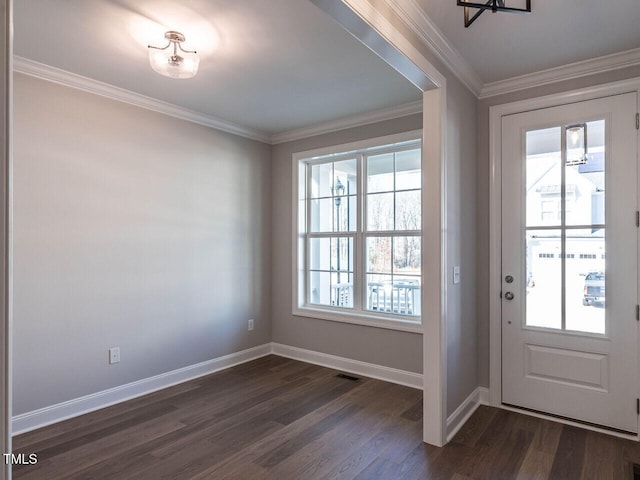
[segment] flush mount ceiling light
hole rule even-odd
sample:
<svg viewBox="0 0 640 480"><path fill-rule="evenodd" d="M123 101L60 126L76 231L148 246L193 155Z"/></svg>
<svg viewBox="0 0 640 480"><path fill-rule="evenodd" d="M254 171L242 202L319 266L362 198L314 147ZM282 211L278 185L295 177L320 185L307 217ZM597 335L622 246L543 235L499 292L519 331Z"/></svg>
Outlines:
<svg viewBox="0 0 640 480"><path fill-rule="evenodd" d="M494 13L499 12L505 12L526 14L531 12L531 0L526 0L526 4L524 8L508 7L505 4L505 0L489 0L485 3L476 3L464 0L457 0L457 6L464 6L464 19L465 27L469 27L485 10L490 10ZM479 9L471 18L470 16L470 8Z"/></svg>
<svg viewBox="0 0 640 480"><path fill-rule="evenodd" d="M175 31L167 31L164 36L168 43L165 47L159 47L148 45L149 59L152 69L158 73L173 78L192 78L197 74L199 65L199 58L196 51L191 51L183 49L181 44L185 41L185 37L182 33Z"/></svg>

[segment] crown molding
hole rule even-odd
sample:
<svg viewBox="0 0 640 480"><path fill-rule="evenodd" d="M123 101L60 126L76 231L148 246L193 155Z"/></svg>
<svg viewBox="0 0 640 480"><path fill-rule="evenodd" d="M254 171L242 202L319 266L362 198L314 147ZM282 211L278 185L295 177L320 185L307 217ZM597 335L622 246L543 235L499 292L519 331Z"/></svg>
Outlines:
<svg viewBox="0 0 640 480"><path fill-rule="evenodd" d="M63 85L139 107L191 122L236 135L266 143L271 143L271 135L263 132L247 128L216 117L191 110L127 90L83 76L60 69L18 56L14 56L13 63L14 72L20 73L43 79Z"/></svg>
<svg viewBox="0 0 640 480"><path fill-rule="evenodd" d="M437 58L444 63L461 82L476 96L480 96L483 86L481 78L459 52L455 49L440 30L426 14L415 0L384 0L388 5L422 41Z"/></svg>
<svg viewBox="0 0 640 480"><path fill-rule="evenodd" d="M622 68L640 65L640 48L625 51L548 69L533 73L489 83L484 86L479 97L481 99L513 92L552 83L573 79Z"/></svg>
<svg viewBox="0 0 640 480"><path fill-rule="evenodd" d="M288 142L319 135L370 124L382 121L388 120L422 112L422 100L417 101L362 114L342 118L315 125L311 127L297 129L276 134L271 137L271 143L276 144Z"/></svg>
<svg viewBox="0 0 640 480"><path fill-rule="evenodd" d="M14 72L32 76L139 107L236 135L269 144L277 144L364 125L422 112L422 100L371 112L347 117L323 123L306 128L292 130L272 135L259 131L250 129L216 117L197 112L149 97L86 77L53 67L18 56L14 56L13 68Z"/></svg>

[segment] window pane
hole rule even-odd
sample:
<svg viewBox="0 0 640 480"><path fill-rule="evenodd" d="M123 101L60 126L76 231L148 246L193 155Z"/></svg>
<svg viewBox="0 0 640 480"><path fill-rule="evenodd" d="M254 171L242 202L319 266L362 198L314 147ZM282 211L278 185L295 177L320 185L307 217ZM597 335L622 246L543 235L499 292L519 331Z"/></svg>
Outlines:
<svg viewBox="0 0 640 480"><path fill-rule="evenodd" d="M420 276L421 270L421 238L418 236L403 236L401 237L393 237L393 271L394 275L415 275Z"/></svg>
<svg viewBox="0 0 640 480"><path fill-rule="evenodd" d="M421 230L421 192L419 191L396 192L395 225L395 230Z"/></svg>
<svg viewBox="0 0 640 480"><path fill-rule="evenodd" d="M309 252L309 268L312 270L337 271L346 272L353 272L353 239L336 237L326 238L311 238Z"/></svg>
<svg viewBox="0 0 640 480"><path fill-rule="evenodd" d="M333 231L339 232L354 231L356 226L357 203L357 199L354 195L348 197L344 196L342 197L336 197L333 199L334 209L334 224Z"/></svg>
<svg viewBox="0 0 640 480"><path fill-rule="evenodd" d="M394 218L394 193L383 193L381 194L375 194L367 195L367 229L371 231L393 230Z"/></svg>
<svg viewBox="0 0 640 480"><path fill-rule="evenodd" d="M340 274L342 278L338 279L338 274L332 274L333 276L331 290L331 305L338 307L353 308L353 274Z"/></svg>
<svg viewBox="0 0 640 480"><path fill-rule="evenodd" d="M312 165L311 168L311 197L314 198L331 196L331 188L333 185L333 163L324 163L326 164Z"/></svg>
<svg viewBox="0 0 640 480"><path fill-rule="evenodd" d="M392 312L392 275L369 274L367 277L367 289L366 293L367 299L367 309L372 311L385 312Z"/></svg>
<svg viewBox="0 0 640 480"><path fill-rule="evenodd" d="M567 131L567 156L568 160L566 170L566 225L582 225L605 224L605 152L604 148L605 138L604 120L591 122L586 123L588 146L586 159L570 162L569 158L573 149L583 151L583 137L574 138L575 132ZM573 166L569 163L578 163Z"/></svg>
<svg viewBox="0 0 640 480"><path fill-rule="evenodd" d="M403 151L396 153L395 161L396 177L396 182L395 186L396 190L400 190L417 189L421 188L421 149L415 149L413 150Z"/></svg>
<svg viewBox="0 0 640 480"><path fill-rule="evenodd" d="M311 304L326 305L331 305L331 273L327 272L309 271L309 286L310 290L309 295L309 300Z"/></svg>
<svg viewBox="0 0 640 480"><path fill-rule="evenodd" d="M526 232L526 269L527 273L526 300L526 326L554 328L558 329L562 328L562 278L561 237L560 230L532 230Z"/></svg>
<svg viewBox="0 0 640 480"><path fill-rule="evenodd" d="M526 211L527 226L560 226L561 219L561 127L556 127L541 130L527 131L526 136Z"/></svg>
<svg viewBox="0 0 640 480"><path fill-rule="evenodd" d="M333 198L311 200L310 227L311 232L329 232L333 231L333 215L335 207Z"/></svg>
<svg viewBox="0 0 640 480"><path fill-rule="evenodd" d="M331 238L331 270L338 272L353 272L353 238ZM338 278L337 281L341 282L344 278ZM342 273L339 274L342 277Z"/></svg>
<svg viewBox="0 0 640 480"><path fill-rule="evenodd" d="M385 273L390 274L392 271L391 267L392 263L392 237L368 237L366 241L367 245L367 272L374 273Z"/></svg>
<svg viewBox="0 0 640 480"><path fill-rule="evenodd" d="M420 277L400 276L370 274L367 275L366 308L371 311L407 315L420 315Z"/></svg>
<svg viewBox="0 0 640 480"><path fill-rule="evenodd" d="M392 291L393 301L393 313L408 315L420 315L420 299L421 301L420 276L393 275L393 287Z"/></svg>
<svg viewBox="0 0 640 480"><path fill-rule="evenodd" d="M566 301L566 329L575 331L605 334L605 229L590 229L586 230L566 230L566 283L565 287Z"/></svg>
<svg viewBox="0 0 640 480"><path fill-rule="evenodd" d="M348 227L349 231L354 232L358 229L357 224L357 217L358 219L357 211L357 207L358 203L357 200L357 196L348 196L348 201L349 205L348 206L349 210L348 221Z"/></svg>
<svg viewBox="0 0 640 480"><path fill-rule="evenodd" d="M356 167L357 163L355 159L350 159L348 160L340 161L334 163L334 177L332 183L333 190L332 193L335 196L355 194L357 193L357 187L356 183L357 175L357 171Z"/></svg>
<svg viewBox="0 0 640 480"><path fill-rule="evenodd" d="M394 190L394 158L393 153L386 154L367 157L367 192L371 193L378 192L389 192Z"/></svg>
<svg viewBox="0 0 640 480"><path fill-rule="evenodd" d="M309 298L311 304L350 308L353 308L353 275L347 273L310 271L310 291Z"/></svg>
<svg viewBox="0 0 640 480"><path fill-rule="evenodd" d="M331 268L332 253L331 242L332 239L328 238L310 238L309 255L309 267L313 270L322 270L329 271Z"/></svg>

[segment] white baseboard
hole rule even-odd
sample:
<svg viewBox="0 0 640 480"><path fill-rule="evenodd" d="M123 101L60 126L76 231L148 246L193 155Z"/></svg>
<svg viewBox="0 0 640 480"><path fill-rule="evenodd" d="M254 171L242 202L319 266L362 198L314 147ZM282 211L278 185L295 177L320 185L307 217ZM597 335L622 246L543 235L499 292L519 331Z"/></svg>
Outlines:
<svg viewBox="0 0 640 480"><path fill-rule="evenodd" d="M161 374L92 394L12 417L12 434L16 435L109 406L159 390L265 356L272 352L270 343L255 347Z"/></svg>
<svg viewBox="0 0 640 480"><path fill-rule="evenodd" d="M477 387L460 405L447 419L447 442L449 442L458 432L480 405L488 405L488 389L484 387Z"/></svg>
<svg viewBox="0 0 640 480"><path fill-rule="evenodd" d="M479 395L479 401L480 405L486 405L486 406L490 405L490 401L489 390L487 387L478 387Z"/></svg>
<svg viewBox="0 0 640 480"><path fill-rule="evenodd" d="M301 361L377 379L422 390L423 388L423 376L420 374L341 357L276 343L272 343L272 353L276 355Z"/></svg>
<svg viewBox="0 0 640 480"><path fill-rule="evenodd" d="M151 393L181 383L272 354L339 370L382 380L419 389L423 389L423 376L419 374L308 350L275 343L269 343L147 378L15 416L12 419L12 434L17 435Z"/></svg>

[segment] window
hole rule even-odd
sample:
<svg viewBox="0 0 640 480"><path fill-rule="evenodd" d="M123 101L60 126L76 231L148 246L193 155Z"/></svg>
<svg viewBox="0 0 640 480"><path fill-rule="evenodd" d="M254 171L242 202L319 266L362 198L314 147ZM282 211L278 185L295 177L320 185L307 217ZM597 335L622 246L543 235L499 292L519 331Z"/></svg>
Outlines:
<svg viewBox="0 0 640 480"><path fill-rule="evenodd" d="M390 142L388 138L356 148L333 149L328 152L312 152L294 155L297 182L297 277L294 282L298 291L293 313L331 319L371 323L419 324L421 313L421 230L422 226L421 203L421 141L415 138L421 133L411 132L411 139Z"/></svg>

